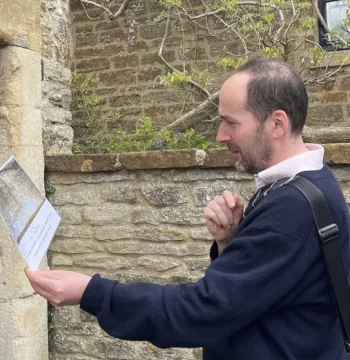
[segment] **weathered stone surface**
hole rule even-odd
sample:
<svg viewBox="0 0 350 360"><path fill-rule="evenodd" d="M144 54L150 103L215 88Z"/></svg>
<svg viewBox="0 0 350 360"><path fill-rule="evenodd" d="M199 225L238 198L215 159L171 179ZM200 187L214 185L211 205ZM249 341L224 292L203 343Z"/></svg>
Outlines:
<svg viewBox="0 0 350 360"><path fill-rule="evenodd" d="M208 245L198 244L193 243L189 242L185 244L161 243L147 243L147 244L134 241L130 241L126 242L120 242L106 243L105 248L110 252L116 254L129 254L152 255L164 255L177 256L200 255L208 255L209 248Z"/></svg>
<svg viewBox="0 0 350 360"><path fill-rule="evenodd" d="M312 126L328 126L332 123L340 122L344 120L344 116L342 106L337 104L338 105L316 106L311 106L309 109L306 124Z"/></svg>
<svg viewBox="0 0 350 360"><path fill-rule="evenodd" d="M65 191L66 187L59 185L55 186L56 190L55 193L50 196L50 200L52 204L57 206L74 204L75 205L81 205L90 204L95 202L96 198L98 198L98 188L93 184L89 184L88 186L84 184L75 184L70 187L69 191Z"/></svg>
<svg viewBox="0 0 350 360"><path fill-rule="evenodd" d="M140 266L148 268L152 268L160 272L175 268L179 266L180 266L180 262L177 260L167 258L163 258L148 256L143 256L138 258L137 264Z"/></svg>
<svg viewBox="0 0 350 360"><path fill-rule="evenodd" d="M203 274L209 265L210 263L210 259L208 255L206 256L186 257L183 258L183 262L185 263L190 271L199 271ZM208 252L209 254L209 249Z"/></svg>
<svg viewBox="0 0 350 360"><path fill-rule="evenodd" d="M204 166L212 168L213 167L234 167L234 160L232 155L229 150L225 149L209 149L208 148L206 157L204 162Z"/></svg>
<svg viewBox="0 0 350 360"><path fill-rule="evenodd" d="M249 180L253 181L254 179L255 178L251 175L244 172L242 172L235 170L228 170L230 169L226 170L226 178L229 180Z"/></svg>
<svg viewBox="0 0 350 360"><path fill-rule="evenodd" d="M325 150L325 161L329 164L349 164L350 160L350 144L324 144Z"/></svg>
<svg viewBox="0 0 350 360"><path fill-rule="evenodd" d="M46 156L45 161L45 166L47 171L74 172L92 172L113 171L117 170L119 167L116 154L110 154L98 155L94 154L92 155L69 155L71 156L64 155L50 156Z"/></svg>
<svg viewBox="0 0 350 360"><path fill-rule="evenodd" d="M97 228L95 231L95 239L98 240L120 240L129 239L133 236L132 232L133 231L128 228L119 227L115 226L102 226L104 227Z"/></svg>
<svg viewBox="0 0 350 360"><path fill-rule="evenodd" d="M43 123L43 141L46 154L50 155L55 154L59 154L64 155L71 154L71 149L73 138L73 130L70 125L66 124L50 123L52 124Z"/></svg>
<svg viewBox="0 0 350 360"><path fill-rule="evenodd" d="M101 205L92 207L85 207L83 210L83 216L84 220L94 225L115 224L122 224L126 222L131 222L130 210L125 206L117 204L105 204Z"/></svg>
<svg viewBox="0 0 350 360"><path fill-rule="evenodd" d="M57 323L61 320L63 322L75 323L81 320L80 315L82 311L77 307L66 306L62 307L58 307L50 306L49 309L50 319L51 317L52 321Z"/></svg>
<svg viewBox="0 0 350 360"><path fill-rule="evenodd" d="M206 227L202 227L204 228L190 230L189 235L192 239L199 240L207 240L212 241L213 239L213 237L209 232Z"/></svg>
<svg viewBox="0 0 350 360"><path fill-rule="evenodd" d="M88 239L93 237L93 229L90 227L85 225L85 224L81 226L72 225L68 225L63 223L61 223L58 228L56 232L56 235L61 235L62 237L75 238L84 238Z"/></svg>
<svg viewBox="0 0 350 360"><path fill-rule="evenodd" d="M101 331L100 327L99 327L98 323L70 322L62 322L56 327L55 332L59 331L68 335L82 335L86 336L92 335L96 336L100 335Z"/></svg>
<svg viewBox="0 0 350 360"><path fill-rule="evenodd" d="M104 254L98 255L93 254L89 255L84 255L84 257L74 259L74 264L81 267L105 269L112 271L112 270L123 269L127 269L131 267L130 262L125 259L121 258L117 258L114 256L108 256Z"/></svg>
<svg viewBox="0 0 350 360"><path fill-rule="evenodd" d="M336 167L332 167L332 171L336 177L338 181L350 181L350 176L349 167L347 166L338 166Z"/></svg>
<svg viewBox="0 0 350 360"><path fill-rule="evenodd" d="M40 52L40 6L38 6L34 0L23 2L19 0L15 0L11 2L2 2L0 10L0 22L2 25L2 31L1 38L3 39L2 43L11 43L19 45L22 44L27 48L35 51Z"/></svg>
<svg viewBox="0 0 350 360"><path fill-rule="evenodd" d="M72 266L73 264L73 260L71 256L60 254L53 253L52 255L51 253L51 264L53 267L58 266Z"/></svg>
<svg viewBox="0 0 350 360"><path fill-rule="evenodd" d="M204 223L203 216L203 211L200 209L191 209L187 207L177 207L175 208L163 209L160 214L160 221L164 223L168 223L182 225L200 225Z"/></svg>
<svg viewBox="0 0 350 360"><path fill-rule="evenodd" d="M196 165L195 154L195 150L182 150L178 151L154 151L144 152L122 153L119 158L123 166L127 169L147 169L189 167Z"/></svg>
<svg viewBox="0 0 350 360"><path fill-rule="evenodd" d="M133 218L134 216L133 222L136 224L149 224L154 225L157 223L158 215L156 211L151 208L145 207L139 207L141 208L134 209L133 212Z"/></svg>
<svg viewBox="0 0 350 360"><path fill-rule="evenodd" d="M188 198L186 189L184 187L162 186L151 186L142 188L142 193L151 204L159 206L170 205L175 205L182 204L186 203Z"/></svg>
<svg viewBox="0 0 350 360"><path fill-rule="evenodd" d="M137 189L133 186L122 186L121 184L115 183L109 183L111 184L106 184L101 191L101 199L108 202L117 202L134 203L137 201L138 197L138 193Z"/></svg>
<svg viewBox="0 0 350 360"><path fill-rule="evenodd" d="M173 175L172 180L175 182L192 182L200 180L211 180L224 179L226 176L226 172L223 170L214 170L216 171L201 169L196 169L192 170L180 170L176 173Z"/></svg>
<svg viewBox="0 0 350 360"><path fill-rule="evenodd" d="M103 251L104 249L103 245L99 242L90 239L64 238L57 236L50 246L50 250L56 252L70 254L74 254L89 253L94 252Z"/></svg>
<svg viewBox="0 0 350 360"><path fill-rule="evenodd" d="M82 224L82 216L77 207L65 206L63 207L56 207L56 211L58 212L61 217L62 223L67 224Z"/></svg>
<svg viewBox="0 0 350 360"><path fill-rule="evenodd" d="M215 196L219 196L222 195L225 190L228 190L234 193L239 192L234 182L229 183L231 182L223 181L225 182L216 182L208 184L204 184L195 188L194 193L196 206L206 206L209 201L214 199Z"/></svg>
<svg viewBox="0 0 350 360"><path fill-rule="evenodd" d="M348 188L344 189L343 188L343 192L345 199L348 204L350 204L350 189Z"/></svg>
<svg viewBox="0 0 350 360"><path fill-rule="evenodd" d="M175 230L168 228L164 228L154 227L146 226L148 227L144 227L141 229L135 230L134 235L135 233L135 237L141 240L152 241L161 241L159 242L168 241L182 241L186 239L186 234L183 232Z"/></svg>
<svg viewBox="0 0 350 360"><path fill-rule="evenodd" d="M136 174L132 172L119 171L117 172L103 172L87 174L81 173L54 173L50 172L48 177L49 181L55 184L65 184L88 183L97 183L108 182L112 183L116 181L124 181L124 180L129 182L136 179Z"/></svg>

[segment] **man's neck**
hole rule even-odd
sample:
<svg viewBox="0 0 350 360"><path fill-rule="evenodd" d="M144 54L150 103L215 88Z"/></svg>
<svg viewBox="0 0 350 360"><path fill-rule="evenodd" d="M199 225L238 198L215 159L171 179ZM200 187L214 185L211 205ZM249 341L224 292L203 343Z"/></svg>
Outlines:
<svg viewBox="0 0 350 360"><path fill-rule="evenodd" d="M291 140L289 139L287 145L285 142L276 148L274 152L274 156L271 159L268 164L268 167L271 167L283 161L303 153L309 151L306 146L301 137L296 139Z"/></svg>

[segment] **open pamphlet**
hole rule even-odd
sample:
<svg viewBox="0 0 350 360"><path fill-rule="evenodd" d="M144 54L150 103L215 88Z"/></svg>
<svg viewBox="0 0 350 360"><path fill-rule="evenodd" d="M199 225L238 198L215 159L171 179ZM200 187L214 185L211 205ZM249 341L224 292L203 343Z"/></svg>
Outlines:
<svg viewBox="0 0 350 360"><path fill-rule="evenodd" d="M0 214L4 221L15 244L22 256L28 267L33 270L37 270L42 260L45 255L59 225L61 218L49 202L36 186L25 171L12 155L5 164L0 169Z"/></svg>

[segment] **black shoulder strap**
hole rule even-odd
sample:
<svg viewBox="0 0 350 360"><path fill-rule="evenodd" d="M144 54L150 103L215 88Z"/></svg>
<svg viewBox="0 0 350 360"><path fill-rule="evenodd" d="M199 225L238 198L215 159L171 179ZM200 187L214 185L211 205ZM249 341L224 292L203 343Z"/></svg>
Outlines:
<svg viewBox="0 0 350 360"><path fill-rule="evenodd" d="M298 176L294 180L285 184L293 186L303 193L310 205L320 237L321 246L324 257L329 278L333 292L335 304L338 311L344 339L346 351L350 353L350 290L344 265L342 259L338 240L339 234L338 226L333 221L327 202L322 193L319 189L304 177Z"/></svg>

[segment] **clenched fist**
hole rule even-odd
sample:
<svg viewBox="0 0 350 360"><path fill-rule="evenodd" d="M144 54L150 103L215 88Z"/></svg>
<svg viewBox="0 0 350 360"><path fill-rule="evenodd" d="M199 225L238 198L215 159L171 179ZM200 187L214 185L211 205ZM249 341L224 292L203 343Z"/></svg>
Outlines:
<svg viewBox="0 0 350 360"><path fill-rule="evenodd" d="M220 254L224 247L231 241L237 230L243 214L244 205L242 199L236 194L232 194L232 192L225 190L222 195L213 197L215 198L209 202L207 207L204 210L204 218L207 228L218 244Z"/></svg>

